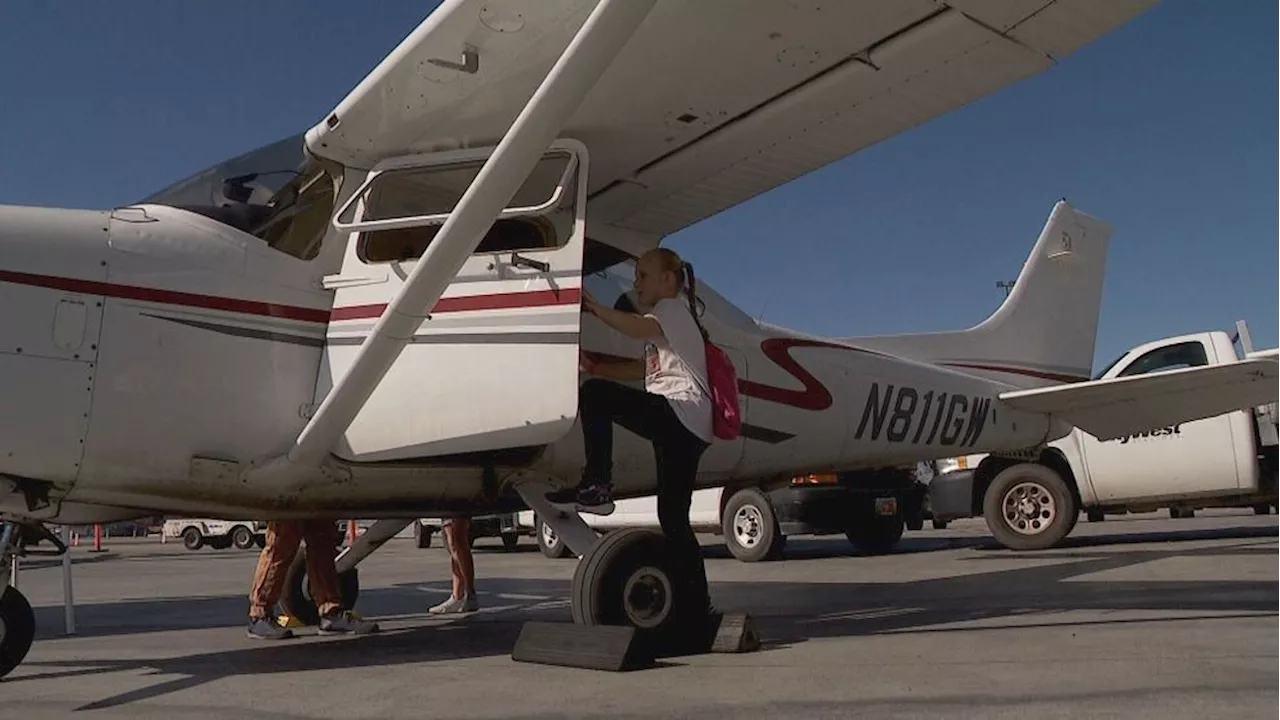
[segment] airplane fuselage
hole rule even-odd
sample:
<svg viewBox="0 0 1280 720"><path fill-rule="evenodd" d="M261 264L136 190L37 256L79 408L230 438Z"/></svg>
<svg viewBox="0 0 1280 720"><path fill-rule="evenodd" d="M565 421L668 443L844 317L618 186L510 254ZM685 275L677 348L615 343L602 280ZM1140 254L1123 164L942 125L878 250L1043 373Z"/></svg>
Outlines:
<svg viewBox="0 0 1280 720"><path fill-rule="evenodd" d="M0 430L0 473L22 490L0 500L5 516L87 523L154 512L269 517L321 515L372 517L491 511L522 506L507 484L524 476L574 481L582 463L581 434L569 418L555 442L425 455L384 453L373 462L336 450L341 475L305 484L247 483L231 469L282 452L296 438L332 383L326 353L358 314L322 285L322 278L338 270L343 248L327 248L306 262L273 250L254 237L203 215L157 204L101 212L0 207L0 342L0 395L11 400ZM745 424L743 438L714 444L703 458L700 486L761 482L806 472L892 465L965 453L1019 450L1063 436L1068 428L1051 426L1047 418L1003 408L996 395L1013 386L989 377L760 325L703 285L704 323L738 368ZM648 443L621 430L616 434L615 481L622 496L654 492L653 454ZM587 317L582 320L581 348L588 352L639 358L640 346ZM626 258L582 279L598 300L621 298L630 279L630 259ZM466 415L471 409L464 404L428 408L385 422L410 423ZM427 323L464 322L472 306L441 302ZM521 345L499 343L485 352L521 353ZM434 367L411 367L425 382ZM48 501L31 504L31 489ZM576 312L576 293L563 300ZM535 393L539 377L525 378ZM398 363L418 361L407 352Z"/></svg>

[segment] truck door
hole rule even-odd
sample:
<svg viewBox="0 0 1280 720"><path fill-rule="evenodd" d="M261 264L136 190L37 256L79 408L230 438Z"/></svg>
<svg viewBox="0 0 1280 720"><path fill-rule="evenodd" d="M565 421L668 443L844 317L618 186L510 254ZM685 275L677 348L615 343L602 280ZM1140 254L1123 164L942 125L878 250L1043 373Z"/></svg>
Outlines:
<svg viewBox="0 0 1280 720"><path fill-rule="evenodd" d="M1154 431L1101 442L1087 433L1077 430L1087 470L1099 500L1104 503L1151 499L1181 494L1231 491L1238 487L1232 424L1241 413L1230 414L1158 429ZM1200 339L1187 337L1144 345L1129 352L1104 373L1105 378L1120 377L1221 363L1213 345Z"/></svg>
<svg viewBox="0 0 1280 720"><path fill-rule="evenodd" d="M536 448L552 443L569 430L576 419L582 258L585 229L586 147L571 141L554 142L415 333L334 451L351 461L411 460L444 455ZM316 402L350 366L363 342L481 168L490 149L453 151L398 159L379 164L335 216L335 226L351 231L341 273L324 280L336 292Z"/></svg>

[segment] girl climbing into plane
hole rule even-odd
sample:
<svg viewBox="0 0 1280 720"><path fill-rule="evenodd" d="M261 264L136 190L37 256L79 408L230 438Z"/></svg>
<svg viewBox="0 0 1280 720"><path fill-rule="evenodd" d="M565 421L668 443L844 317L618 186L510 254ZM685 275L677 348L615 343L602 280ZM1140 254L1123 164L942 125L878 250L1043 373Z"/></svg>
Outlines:
<svg viewBox="0 0 1280 720"><path fill-rule="evenodd" d="M706 597L706 577L699 546L688 516L700 459L714 439L712 398L707 370L707 333L697 318L696 282L692 267L670 249L658 248L643 254L636 263L634 288L644 314L605 307L584 291L582 309L615 330L645 343L643 359L596 363L584 358L583 369L592 377L580 388L579 413L585 444L585 465L579 486L549 493L548 501L567 510L606 515L613 511L612 480L613 426L614 422L652 442L657 466L657 506L659 521L672 558ZM644 379L644 390L619 383ZM687 302L679 300L683 289Z"/></svg>

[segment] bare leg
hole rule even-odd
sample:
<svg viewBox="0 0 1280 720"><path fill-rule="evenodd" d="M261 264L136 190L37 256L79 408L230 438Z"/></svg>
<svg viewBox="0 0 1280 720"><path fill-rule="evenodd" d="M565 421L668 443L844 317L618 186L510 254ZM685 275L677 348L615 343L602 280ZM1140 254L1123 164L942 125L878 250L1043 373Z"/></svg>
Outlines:
<svg viewBox="0 0 1280 720"><path fill-rule="evenodd" d="M451 555L451 595L449 599L431 608L429 612L433 614L448 614L475 611L478 607L475 592L474 564L469 540L470 532L470 518L460 517L454 519L443 528L446 543Z"/></svg>

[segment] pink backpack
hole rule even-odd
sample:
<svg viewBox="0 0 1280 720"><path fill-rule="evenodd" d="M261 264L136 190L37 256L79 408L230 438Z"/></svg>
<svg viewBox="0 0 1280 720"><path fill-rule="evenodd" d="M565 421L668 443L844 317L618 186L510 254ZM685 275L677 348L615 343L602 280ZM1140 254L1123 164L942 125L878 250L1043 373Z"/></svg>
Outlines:
<svg viewBox="0 0 1280 720"><path fill-rule="evenodd" d="M724 440L732 440L738 438L741 432L741 419L736 371L728 355L716 345L706 341L706 360L707 378L713 405L713 430L715 437Z"/></svg>

